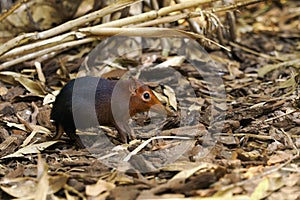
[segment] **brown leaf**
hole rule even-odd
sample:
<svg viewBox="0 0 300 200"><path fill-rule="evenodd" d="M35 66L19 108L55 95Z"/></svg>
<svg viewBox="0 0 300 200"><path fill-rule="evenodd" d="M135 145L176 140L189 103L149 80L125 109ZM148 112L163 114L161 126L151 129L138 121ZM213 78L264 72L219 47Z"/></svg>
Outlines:
<svg viewBox="0 0 300 200"><path fill-rule="evenodd" d="M105 181L100 179L101 180L98 180L96 184L92 185L87 185L86 188L86 194L89 196L97 196L105 192L109 192L110 191L116 187L115 184L111 183Z"/></svg>
<svg viewBox="0 0 300 200"><path fill-rule="evenodd" d="M33 198L36 190L36 184L37 184L35 179L27 177L21 177L23 178L19 178L7 180L3 180L1 183L0 187L3 191L12 196L18 198Z"/></svg>
<svg viewBox="0 0 300 200"><path fill-rule="evenodd" d="M34 154L39 153L43 150L54 144L58 142L59 141L47 141L49 142L45 142L37 144L30 145L20 149L17 151L13 153L3 157L1 159L11 158L20 157L24 157L24 155L30 154Z"/></svg>
<svg viewBox="0 0 300 200"><path fill-rule="evenodd" d="M277 151L276 154L270 156L269 160L267 162L268 165L273 165L279 163L281 163L290 159L293 155L292 153L288 153L283 151Z"/></svg>

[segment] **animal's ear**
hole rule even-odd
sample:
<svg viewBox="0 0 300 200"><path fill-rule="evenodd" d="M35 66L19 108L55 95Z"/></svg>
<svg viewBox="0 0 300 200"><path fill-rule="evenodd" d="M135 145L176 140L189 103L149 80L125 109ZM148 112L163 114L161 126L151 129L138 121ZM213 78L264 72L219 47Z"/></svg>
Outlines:
<svg viewBox="0 0 300 200"><path fill-rule="evenodd" d="M137 89L143 85L141 82L135 79L131 79L129 85L129 89L131 96L132 96L136 95L137 91Z"/></svg>

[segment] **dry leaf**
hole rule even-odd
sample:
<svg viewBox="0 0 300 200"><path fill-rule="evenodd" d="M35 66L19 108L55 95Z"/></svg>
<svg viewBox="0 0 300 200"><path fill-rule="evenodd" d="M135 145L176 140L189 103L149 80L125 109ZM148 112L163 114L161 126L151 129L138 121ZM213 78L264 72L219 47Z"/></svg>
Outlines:
<svg viewBox="0 0 300 200"><path fill-rule="evenodd" d="M21 76L19 77L15 77L15 80L19 82L21 84L30 92L35 95L43 97L46 94L45 91L44 87L42 85L39 81L33 81L28 78Z"/></svg>
<svg viewBox="0 0 300 200"><path fill-rule="evenodd" d="M293 155L286 152L281 151L277 151L276 154L270 156L269 160L267 162L268 165L271 165L284 162L290 159Z"/></svg>
<svg viewBox="0 0 300 200"><path fill-rule="evenodd" d="M177 101L176 96L174 90L170 87L166 85L164 85L164 89L163 91L164 93L168 98L170 106L172 106L174 110L178 111L177 110Z"/></svg>
<svg viewBox="0 0 300 200"><path fill-rule="evenodd" d="M30 1L22 1L15 3L19 5L15 11L11 13L8 17L1 21L0 28L0 34L6 37L10 37L20 34L18 33L30 32L38 30L44 30L52 27L56 24L60 24L67 19L73 16L77 9L81 1L77 0L57 1L59 2L53 1L49 1L47 2L39 0L32 0Z"/></svg>
<svg viewBox="0 0 300 200"><path fill-rule="evenodd" d="M98 180L96 184L92 185L87 185L86 188L86 194L89 196L97 196L104 192L106 192L110 191L116 187L115 184L111 183L105 181L100 179L101 180Z"/></svg>
<svg viewBox="0 0 300 200"><path fill-rule="evenodd" d="M35 197L33 198L41 200L46 200L48 191L49 189L48 167L44 160L42 158L40 154L38 154L37 174L37 177L38 181L36 186Z"/></svg>
<svg viewBox="0 0 300 200"><path fill-rule="evenodd" d="M19 124L5 121L6 125L9 127L14 127L19 129L25 131L27 130L24 124Z"/></svg>
<svg viewBox="0 0 300 200"><path fill-rule="evenodd" d="M0 71L0 75L6 76L7 83L8 82L13 82L13 79L18 82L30 92L35 95L38 96L42 97L46 94L44 86L38 81L39 80L34 81L23 75L19 73L8 71L2 71L1 73Z"/></svg>
<svg viewBox="0 0 300 200"><path fill-rule="evenodd" d="M185 57L183 56L174 56L176 57L171 57L169 58L165 61L164 62L157 65L152 69L165 68L172 66L181 66L185 60Z"/></svg>
<svg viewBox="0 0 300 200"><path fill-rule="evenodd" d="M48 166L39 154L38 158L38 162L37 166L38 168L37 175L36 179L28 177L17 178L11 179L3 179L0 183L0 188L8 194L16 198L45 200L47 199L47 195L56 193L58 191L63 188L67 181L69 177L65 174L60 174L52 176L48 176Z"/></svg>
<svg viewBox="0 0 300 200"><path fill-rule="evenodd" d="M38 125L30 124L31 128L36 132L39 133L48 134L52 132L48 129L42 126ZM27 131L27 129L24 124L20 124L11 122L4 121L8 127L14 127L24 131Z"/></svg>
<svg viewBox="0 0 300 200"><path fill-rule="evenodd" d="M25 198L32 199L34 196L36 189L36 180L32 178L26 177L21 177L23 178L18 178L10 180L5 180L1 181L1 185L0 187L3 191L12 196L18 198ZM6 184L10 186L8 186L4 185Z"/></svg>
<svg viewBox="0 0 300 200"><path fill-rule="evenodd" d="M255 199L260 200L258 199L263 199L268 196L271 192L277 190L285 184L282 181L281 177L265 177L257 186L251 196L251 199Z"/></svg>
<svg viewBox="0 0 300 200"><path fill-rule="evenodd" d="M20 157L24 157L24 155L30 154L34 154L39 153L50 146L58 142L59 141L47 141L49 142L45 142L37 144L30 145L20 149L12 154L10 154L1 158L1 159L10 158Z"/></svg>
<svg viewBox="0 0 300 200"><path fill-rule="evenodd" d="M299 59L294 59L296 60L291 60L284 62L273 64L266 65L260 68L259 68L257 72L259 77L262 77L268 73L276 69L278 69L282 67L287 67L295 65L299 65L300 61Z"/></svg>

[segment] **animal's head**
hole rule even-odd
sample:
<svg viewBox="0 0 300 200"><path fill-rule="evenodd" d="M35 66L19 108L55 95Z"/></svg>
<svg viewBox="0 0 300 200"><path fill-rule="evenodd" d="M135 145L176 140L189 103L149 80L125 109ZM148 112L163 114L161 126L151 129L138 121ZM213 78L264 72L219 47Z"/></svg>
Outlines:
<svg viewBox="0 0 300 200"><path fill-rule="evenodd" d="M131 80L130 85L129 83L130 99L129 105L130 111L130 116L132 116L136 114L137 113L148 111L151 109L155 112L160 113L165 113L167 112L164 106L163 105L155 95L152 90L141 82L136 80Z"/></svg>

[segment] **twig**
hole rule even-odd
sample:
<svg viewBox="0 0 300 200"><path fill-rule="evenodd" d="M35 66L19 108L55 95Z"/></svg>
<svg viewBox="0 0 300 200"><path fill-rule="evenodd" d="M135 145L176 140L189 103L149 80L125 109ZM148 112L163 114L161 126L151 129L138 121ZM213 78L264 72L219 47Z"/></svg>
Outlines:
<svg viewBox="0 0 300 200"><path fill-rule="evenodd" d="M246 136L252 138L254 138L262 140L271 140L275 139L271 136L263 135L252 134L246 133L236 133L231 135L237 137L242 137Z"/></svg>
<svg viewBox="0 0 300 200"><path fill-rule="evenodd" d="M12 6L8 11L1 14L0 17L0 22L2 21L11 14L23 4L29 1L27 0L21 0L19 1Z"/></svg>
<svg viewBox="0 0 300 200"><path fill-rule="evenodd" d="M188 18L186 19L190 26L192 30L193 31L197 33L202 33L200 27L199 23L196 23L192 18ZM183 13L187 13L191 12L187 9L184 9L180 11ZM182 2L179 0L175 0L175 1L177 4Z"/></svg>
<svg viewBox="0 0 300 200"><path fill-rule="evenodd" d="M129 161L132 156L137 154L140 151L152 141L156 139L174 139L185 140L189 140L193 139L190 137L174 136L156 136L154 137L153 137L145 141L141 144L135 149L126 156L126 157L122 160L126 162Z"/></svg>
<svg viewBox="0 0 300 200"><path fill-rule="evenodd" d="M290 135L285 132L283 128L280 129L285 136L286 136L288 141L293 148L296 152L296 153L295 157L299 157L300 153L300 151L293 142Z"/></svg>
<svg viewBox="0 0 300 200"><path fill-rule="evenodd" d="M252 54L258 56L271 60L280 61L280 59L272 56L270 56L266 54L257 52L246 47L245 47L233 42L229 42L230 45L234 47L238 48L244 51Z"/></svg>
<svg viewBox="0 0 300 200"><path fill-rule="evenodd" d="M36 125L37 121L37 116L39 112L39 109L37 105L33 102L31 104L33 108L34 111L31 116L31 124Z"/></svg>
<svg viewBox="0 0 300 200"><path fill-rule="evenodd" d="M17 113L16 115L18 119L20 122L21 123L24 125L27 130L32 131L35 129L31 126L32 125L25 120Z"/></svg>
<svg viewBox="0 0 300 200"><path fill-rule="evenodd" d="M282 115L276 116L265 120L262 122L267 122L272 121L279 118L284 117L293 113L298 112L300 111L298 110L294 110L290 111Z"/></svg>
<svg viewBox="0 0 300 200"><path fill-rule="evenodd" d="M233 4L226 6L218 8L214 8L210 9L210 11L215 13L218 12L223 12L231 10L235 10L239 8L254 4L262 2L266 2L268 0L249 0L247 1L243 0L239 1L241 2L237 2Z"/></svg>

